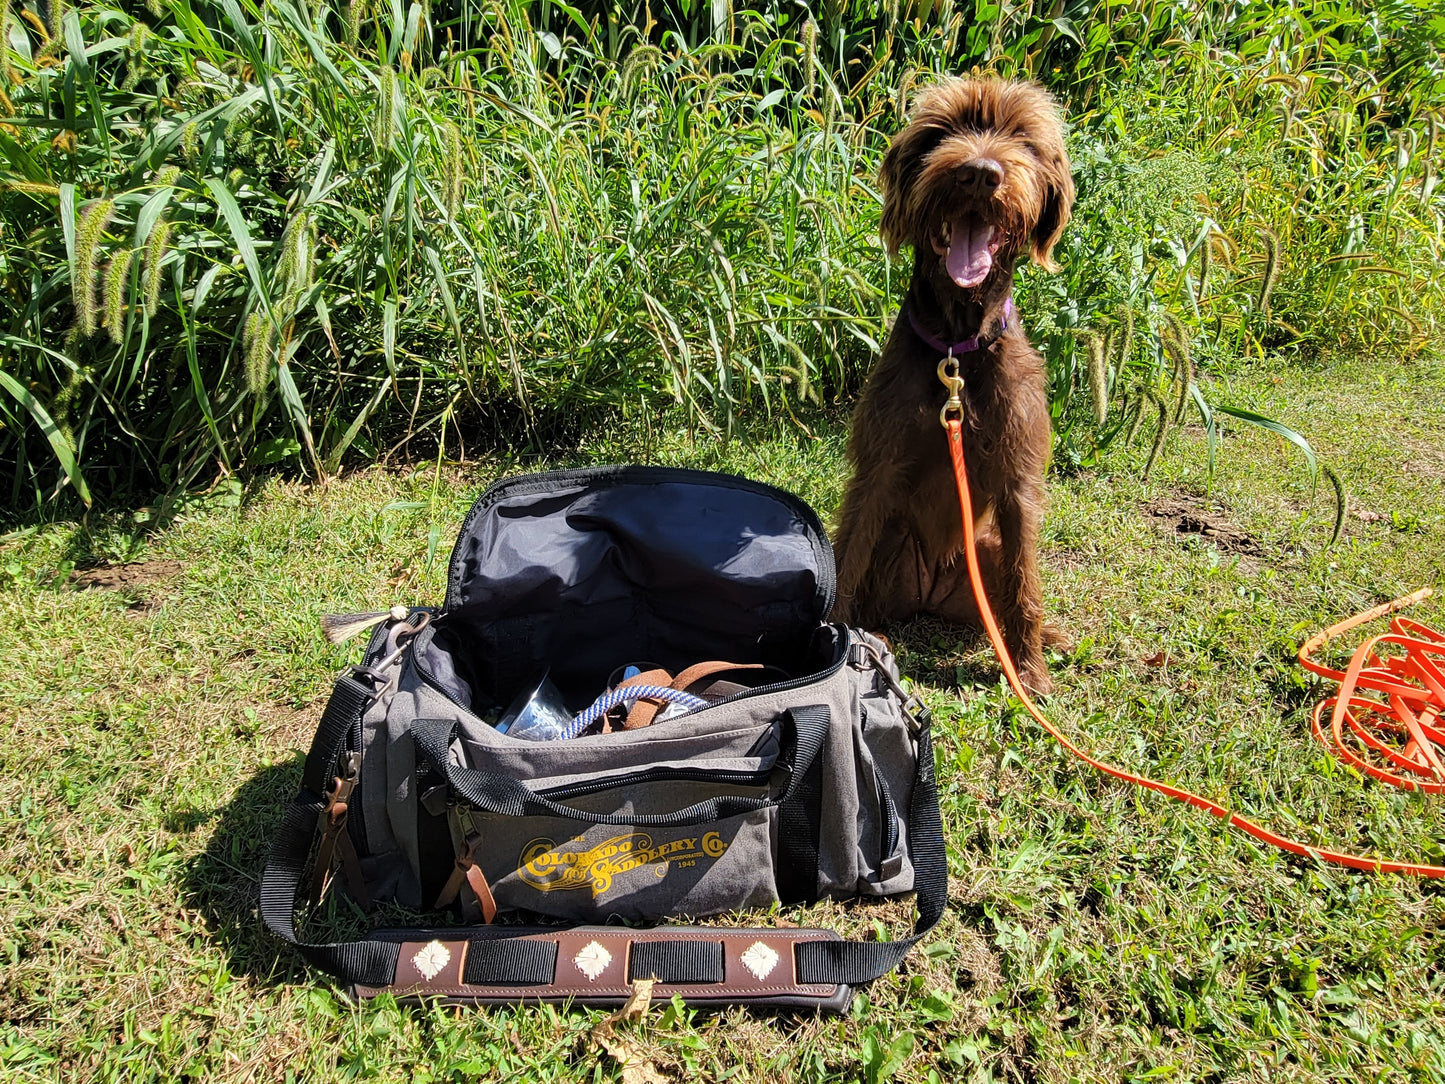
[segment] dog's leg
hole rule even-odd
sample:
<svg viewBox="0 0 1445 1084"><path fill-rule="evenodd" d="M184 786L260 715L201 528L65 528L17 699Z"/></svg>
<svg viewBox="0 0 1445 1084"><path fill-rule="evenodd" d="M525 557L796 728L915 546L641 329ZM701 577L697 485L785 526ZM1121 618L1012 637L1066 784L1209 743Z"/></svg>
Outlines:
<svg viewBox="0 0 1445 1084"><path fill-rule="evenodd" d="M856 470L846 492L833 544L837 563L837 600L833 612L835 620L854 623L867 623L877 620L880 602L886 604L899 589L899 584L881 581L890 578L878 576L880 565L898 566L896 561L882 562L876 559L880 543L890 547L903 541L885 538L885 529L896 516L905 472L896 462L885 461L866 474Z"/></svg>
<svg viewBox="0 0 1445 1084"><path fill-rule="evenodd" d="M996 603L1001 630L1025 685L1037 694L1047 694L1052 686L1042 652L1043 632L1042 588L1037 553L1042 501L1019 485L1000 495L996 510L1001 546L996 593L990 589L990 601Z"/></svg>

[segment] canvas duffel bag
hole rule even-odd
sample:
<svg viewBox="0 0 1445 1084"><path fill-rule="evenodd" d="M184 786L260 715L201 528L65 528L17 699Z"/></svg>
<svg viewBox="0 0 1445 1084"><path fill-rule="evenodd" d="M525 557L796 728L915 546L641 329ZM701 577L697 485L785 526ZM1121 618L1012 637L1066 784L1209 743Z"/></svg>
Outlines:
<svg viewBox="0 0 1445 1084"><path fill-rule="evenodd" d="M468 514L451 557L446 601L440 609L397 609L375 629L361 664L343 673L336 683L263 877L260 912L270 929L358 993L496 1002L558 999L606 1005L626 999L636 978L655 978L659 997L680 993L690 1004L760 1003L841 1010L854 986L891 970L942 914L946 872L926 709L902 690L893 658L883 640L826 620L835 596L832 551L815 512L792 494L738 477L662 467L606 467L514 477L488 488ZM547 741L513 737L485 721L545 673L573 713L589 705L623 664L638 663L675 675L704 660L723 660L745 683L703 707L641 727ZM918 915L912 937L890 942L848 942L829 930L637 925L830 898L887 897L915 892ZM375 931L359 942L308 943L296 937L295 909L331 882L366 908L390 902L421 911L450 905L464 924Z"/></svg>

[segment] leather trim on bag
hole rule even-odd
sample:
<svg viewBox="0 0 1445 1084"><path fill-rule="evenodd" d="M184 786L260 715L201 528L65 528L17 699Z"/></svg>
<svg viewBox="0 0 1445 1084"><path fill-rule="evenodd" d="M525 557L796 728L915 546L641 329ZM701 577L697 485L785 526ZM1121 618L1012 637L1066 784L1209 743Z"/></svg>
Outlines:
<svg viewBox="0 0 1445 1084"><path fill-rule="evenodd" d="M781 1000L789 1004L822 1004L834 1001L848 988L835 983L802 983L797 976L795 945L808 942L842 940L836 932L813 929L743 929L700 927L664 927L651 930L591 926L530 933L510 940L556 945L552 981L544 985L469 984L464 981L467 954L474 944L493 939L498 930L455 929L437 931L438 937L428 941L406 940L401 943L395 981L387 986L356 985L355 994L362 999L388 992L401 999L456 999L495 1002L575 1000L591 1004L625 1000L632 993L631 978L644 978L631 965L633 946L641 943L700 942L720 945L724 981L713 983L657 983L653 997L668 998L678 993L689 1003L726 1003ZM472 941L458 934L485 935ZM405 931L412 938L418 931Z"/></svg>

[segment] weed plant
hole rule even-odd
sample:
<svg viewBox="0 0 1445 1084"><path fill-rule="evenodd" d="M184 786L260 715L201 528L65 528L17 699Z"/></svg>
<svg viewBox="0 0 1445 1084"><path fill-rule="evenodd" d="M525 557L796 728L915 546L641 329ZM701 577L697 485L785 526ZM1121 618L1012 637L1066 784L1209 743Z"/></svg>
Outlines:
<svg viewBox="0 0 1445 1084"><path fill-rule="evenodd" d="M1048 360L1061 466L1088 466L1127 437L1156 449L1195 410L1212 433L1226 416L1196 374L1243 356L1283 353L1304 363L1337 348L1408 356L1428 343L1441 324L1443 201L1435 163L1445 88L1445 25L1410 3L1375 7L1069 2L1044 8L921 2L805 8L684 2L660 10L620 3L317 4L311 0L150 0L148 6L9 2L1 12L0 141L0 484L15 515L163 490L179 493L282 463L319 478L352 463L500 446L539 450L621 417L645 428L672 409L692 428L729 436L743 419L797 421L848 396L879 346L901 287L876 242L876 164L916 85L938 72L982 69L1043 79L1070 105L1081 197L1056 277L1024 273L1020 300Z"/></svg>

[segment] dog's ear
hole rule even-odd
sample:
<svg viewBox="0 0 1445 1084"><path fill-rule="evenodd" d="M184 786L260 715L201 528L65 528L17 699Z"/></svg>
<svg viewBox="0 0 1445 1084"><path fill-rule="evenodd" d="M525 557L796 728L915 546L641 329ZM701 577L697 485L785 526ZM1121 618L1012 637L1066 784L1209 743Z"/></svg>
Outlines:
<svg viewBox="0 0 1445 1084"><path fill-rule="evenodd" d="M1056 151L1045 156L1043 164L1043 180L1046 187L1043 205L1031 237L1032 261L1053 273L1060 269L1052 257L1053 249L1070 219L1075 196L1070 164L1061 147Z"/></svg>
<svg viewBox="0 0 1445 1084"><path fill-rule="evenodd" d="M901 247L914 241L915 230L910 218L907 194L921 171L924 157L935 140L930 139L928 130L917 125L910 125L894 136L881 166L879 177L884 203L880 224L880 234L890 255L897 255Z"/></svg>
<svg viewBox="0 0 1445 1084"><path fill-rule="evenodd" d="M880 169L879 179L884 199L884 206L880 224L880 233L890 254L895 256L903 245L915 243L919 231L918 224L911 219L914 212L909 195L923 169L926 157L941 143L945 133L938 123L935 106L940 93L938 86L923 90L916 99L910 112L910 123L893 137Z"/></svg>

